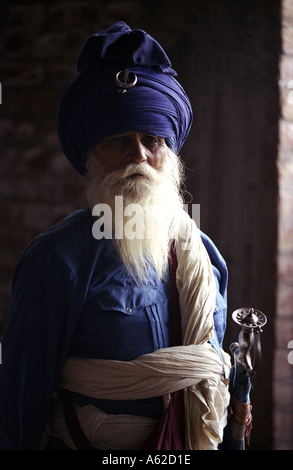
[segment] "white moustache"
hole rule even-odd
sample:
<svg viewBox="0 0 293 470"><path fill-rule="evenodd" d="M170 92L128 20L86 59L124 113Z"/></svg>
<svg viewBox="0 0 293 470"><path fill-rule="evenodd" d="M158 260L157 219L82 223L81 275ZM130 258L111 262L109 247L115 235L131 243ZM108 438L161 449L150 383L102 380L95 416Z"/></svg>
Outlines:
<svg viewBox="0 0 293 470"><path fill-rule="evenodd" d="M136 175L142 176L152 181L160 181L162 176L162 172L153 168L148 162L143 162L138 164L134 163L130 164L123 168L119 168L112 171L107 175L112 185L113 184L119 183L122 181L124 181Z"/></svg>

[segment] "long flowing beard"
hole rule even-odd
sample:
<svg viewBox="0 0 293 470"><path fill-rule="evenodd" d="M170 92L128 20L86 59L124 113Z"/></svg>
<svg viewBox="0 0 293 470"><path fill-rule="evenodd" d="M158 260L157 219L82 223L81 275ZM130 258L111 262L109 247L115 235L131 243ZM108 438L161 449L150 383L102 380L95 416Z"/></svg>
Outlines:
<svg viewBox="0 0 293 470"><path fill-rule="evenodd" d="M87 191L88 201L92 207L100 203L106 204L111 208L112 218L113 242L120 257L127 270L139 284L144 283L148 277L148 263L154 268L160 278L162 278L167 267L168 261L168 248L170 240L179 238L181 212L183 208L183 202L180 191L183 174L183 165L177 156L172 151L160 170L155 169L145 162L138 164L130 164L126 167L104 174L97 157L91 156L88 161L88 169L89 181ZM121 204L122 213L117 214L117 195Z"/></svg>

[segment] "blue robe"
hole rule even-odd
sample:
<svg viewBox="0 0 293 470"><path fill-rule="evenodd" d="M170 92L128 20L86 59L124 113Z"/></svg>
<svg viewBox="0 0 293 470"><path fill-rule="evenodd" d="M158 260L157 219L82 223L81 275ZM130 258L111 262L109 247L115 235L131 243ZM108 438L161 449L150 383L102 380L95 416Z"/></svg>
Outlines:
<svg viewBox="0 0 293 470"><path fill-rule="evenodd" d="M60 374L67 357L82 357L128 361L157 349L170 346L171 323L170 316L170 290L167 281L160 281L154 270L149 266L149 279L145 287L138 287L126 271L118 257L111 240L96 240L92 234L93 217L89 208L74 213L34 240L26 249L16 267L13 280L13 297L10 315L2 346L2 363L0 367L0 449L37 449L43 435L48 416L52 394L56 388ZM124 413L158 418L162 411L162 397L131 401L98 400L73 393L74 401L82 406L91 403L109 413ZM226 303L227 271L225 263L218 251L209 238L202 234L202 238L212 261L217 287L216 309L214 317L218 343L222 344L226 323Z"/></svg>

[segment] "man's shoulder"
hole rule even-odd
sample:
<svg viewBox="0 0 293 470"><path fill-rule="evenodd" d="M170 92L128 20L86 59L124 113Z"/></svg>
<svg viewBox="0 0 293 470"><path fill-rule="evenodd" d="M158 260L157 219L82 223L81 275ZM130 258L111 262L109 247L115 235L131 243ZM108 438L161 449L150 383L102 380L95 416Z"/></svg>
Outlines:
<svg viewBox="0 0 293 470"><path fill-rule="evenodd" d="M200 231L201 238L210 258L213 269L215 279L217 288L216 297L216 308L214 314L214 323L217 335L218 340L221 348L226 328L227 314L227 294L228 272L225 260L218 249L214 243L207 235Z"/></svg>
<svg viewBox="0 0 293 470"><path fill-rule="evenodd" d="M13 286L21 272L22 277L37 273L41 276L51 276L56 268L65 275L69 275L72 280L76 281L82 277L86 278L87 274L91 272L91 268L103 251L105 247L102 241L93 239L92 231L93 219L90 208L74 212L45 232L36 237L24 251L15 268L13 280Z"/></svg>
<svg viewBox="0 0 293 470"><path fill-rule="evenodd" d="M200 230L200 235L203 243L207 251L210 258L212 264L214 268L216 268L220 275L220 290L223 295L227 287L228 277L228 273L227 266L225 260L217 247L211 239L204 233Z"/></svg>
<svg viewBox="0 0 293 470"><path fill-rule="evenodd" d="M23 257L33 254L40 253L45 253L54 257L60 255L66 256L70 251L72 252L79 249L84 245L88 245L92 237L92 226L93 222L90 208L82 210L79 210L72 213L52 227L43 233L37 236L29 245L23 253Z"/></svg>

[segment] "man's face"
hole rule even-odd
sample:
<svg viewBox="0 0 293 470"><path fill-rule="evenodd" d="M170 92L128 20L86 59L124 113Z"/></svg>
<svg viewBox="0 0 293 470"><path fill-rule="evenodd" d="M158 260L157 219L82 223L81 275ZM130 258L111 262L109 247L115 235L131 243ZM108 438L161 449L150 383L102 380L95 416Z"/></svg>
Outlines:
<svg viewBox="0 0 293 470"><path fill-rule="evenodd" d="M169 150L164 138L145 133L145 132L133 131L119 134L104 138L99 141L94 148L94 152L98 157L106 174L118 168L123 168L132 163L137 163L148 162L155 170L160 170L169 154Z"/></svg>
<svg viewBox="0 0 293 470"><path fill-rule="evenodd" d="M184 173L180 160L166 145L165 139L142 132L133 131L105 138L99 141L90 155L87 162L88 177L87 182L87 197L91 208L100 203L111 207L111 218L110 222L114 244L125 267L134 277L137 282L144 282L148 264L145 259L151 260L160 278L165 270L168 263L168 244L170 239L177 239L180 227L180 214L182 210L182 200L180 192L181 179ZM122 196L123 206L118 214L116 208L116 196ZM132 205L139 205L141 210L133 209L132 216L126 209Z"/></svg>

